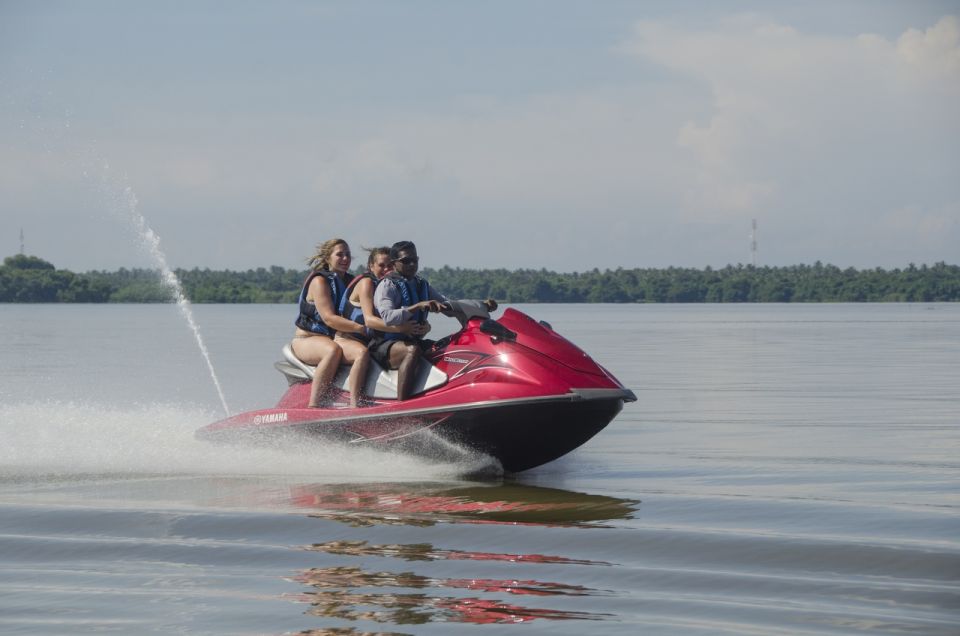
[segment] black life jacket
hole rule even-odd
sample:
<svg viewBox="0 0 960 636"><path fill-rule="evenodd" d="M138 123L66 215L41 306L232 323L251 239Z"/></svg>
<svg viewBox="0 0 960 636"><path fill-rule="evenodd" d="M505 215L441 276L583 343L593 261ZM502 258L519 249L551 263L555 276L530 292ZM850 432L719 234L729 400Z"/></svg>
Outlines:
<svg viewBox="0 0 960 636"><path fill-rule="evenodd" d="M326 279L331 295L332 304L334 308L338 307L345 290L345 286L342 280L336 273L328 271L315 271L308 274L299 297L299 314L295 322L296 326L309 332L333 337L336 331L324 323L315 304L308 301L309 286L315 277L322 276Z"/></svg>

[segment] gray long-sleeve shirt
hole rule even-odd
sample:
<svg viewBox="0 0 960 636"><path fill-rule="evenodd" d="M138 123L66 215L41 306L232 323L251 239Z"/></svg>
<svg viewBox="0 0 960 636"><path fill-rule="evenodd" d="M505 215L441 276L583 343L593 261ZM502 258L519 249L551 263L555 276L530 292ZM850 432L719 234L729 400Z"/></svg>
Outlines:
<svg viewBox="0 0 960 636"><path fill-rule="evenodd" d="M387 326L398 326L413 319L415 313L403 307L402 293L395 282L389 278L385 278L377 285L374 295L374 306ZM439 302L447 302L447 298L438 292L427 283L427 297L419 300L435 300Z"/></svg>

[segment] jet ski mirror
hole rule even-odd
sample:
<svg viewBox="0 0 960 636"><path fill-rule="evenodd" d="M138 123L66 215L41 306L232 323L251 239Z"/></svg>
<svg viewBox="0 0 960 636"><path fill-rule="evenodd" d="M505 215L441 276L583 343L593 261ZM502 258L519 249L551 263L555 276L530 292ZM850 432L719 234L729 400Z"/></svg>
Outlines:
<svg viewBox="0 0 960 636"><path fill-rule="evenodd" d="M517 334L494 320L488 318L483 321L480 326L480 330L485 333L491 335L491 341L495 344L505 340L512 341L516 341Z"/></svg>

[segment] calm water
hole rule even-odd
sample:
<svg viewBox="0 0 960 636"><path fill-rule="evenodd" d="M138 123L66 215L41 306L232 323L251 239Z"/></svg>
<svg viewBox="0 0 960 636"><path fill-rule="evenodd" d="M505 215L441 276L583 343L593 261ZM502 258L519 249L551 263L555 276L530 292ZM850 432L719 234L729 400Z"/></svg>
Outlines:
<svg viewBox="0 0 960 636"><path fill-rule="evenodd" d="M461 479L465 467L343 448L297 453L209 446L192 440L193 431L224 413L190 330L173 306L0 306L0 633L396 634L853 634L959 634L960 613L960 305L684 306L520 306L576 341L639 395L601 435L566 458L511 479L476 482ZM286 306L194 306L232 412L275 403L286 383L271 365L291 331L292 309Z"/></svg>

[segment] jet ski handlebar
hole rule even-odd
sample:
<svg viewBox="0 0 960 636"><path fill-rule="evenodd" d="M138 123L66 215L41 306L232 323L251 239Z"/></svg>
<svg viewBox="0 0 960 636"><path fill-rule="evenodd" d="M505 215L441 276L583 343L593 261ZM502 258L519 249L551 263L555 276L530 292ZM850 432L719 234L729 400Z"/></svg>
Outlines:
<svg viewBox="0 0 960 636"><path fill-rule="evenodd" d="M461 299L463 300L450 300L440 304L440 312L448 316L456 318L461 324L461 326L465 326L468 321L473 318L490 319L490 312L497 308L497 302L492 300Z"/></svg>

